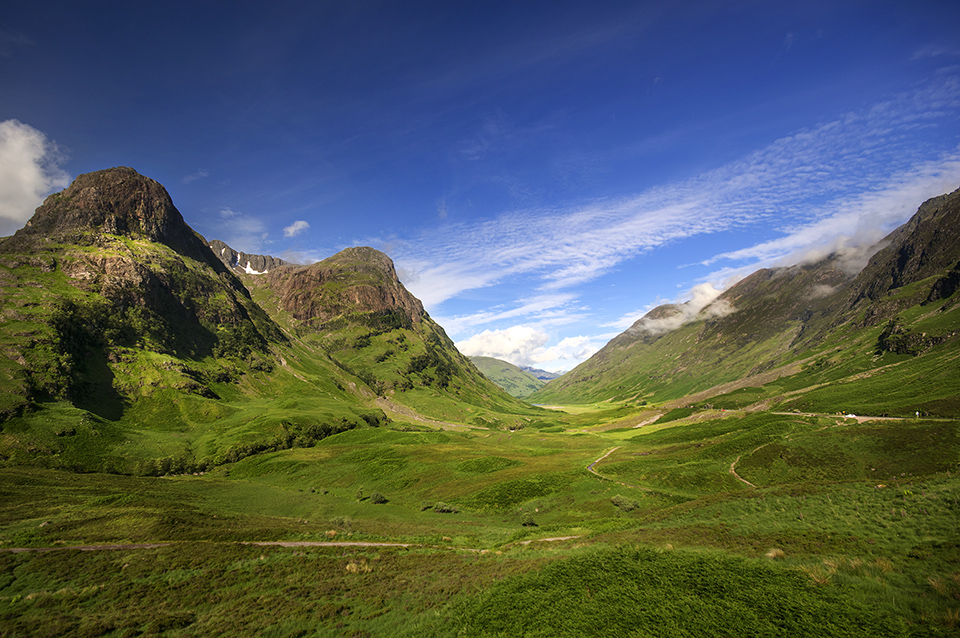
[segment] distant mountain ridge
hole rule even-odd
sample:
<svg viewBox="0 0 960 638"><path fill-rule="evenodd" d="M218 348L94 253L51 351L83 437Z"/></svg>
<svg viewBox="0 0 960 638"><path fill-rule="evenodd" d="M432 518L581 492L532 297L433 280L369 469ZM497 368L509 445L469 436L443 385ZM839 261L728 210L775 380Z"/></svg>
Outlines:
<svg viewBox="0 0 960 638"><path fill-rule="evenodd" d="M524 398L543 386L544 382L528 371L510 363L493 357L473 356L469 358L477 368L489 379L513 396L520 398Z"/></svg>
<svg viewBox="0 0 960 638"><path fill-rule="evenodd" d="M227 266L238 272L246 274L265 274L282 266L293 265L279 258L266 255L249 254L235 250L220 240L210 240L208 245L215 255Z"/></svg>
<svg viewBox="0 0 960 638"><path fill-rule="evenodd" d="M542 381L547 381L555 379L566 373L564 372L551 372L529 366L520 366L520 369L526 371Z"/></svg>

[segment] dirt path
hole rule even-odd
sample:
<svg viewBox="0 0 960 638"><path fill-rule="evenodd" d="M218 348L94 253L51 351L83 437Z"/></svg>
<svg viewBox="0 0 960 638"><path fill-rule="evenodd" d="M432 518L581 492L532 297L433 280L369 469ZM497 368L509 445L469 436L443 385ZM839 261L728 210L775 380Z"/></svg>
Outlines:
<svg viewBox="0 0 960 638"><path fill-rule="evenodd" d="M595 465L617 450L623 446L618 446L609 450L600 457L588 465L587 469L591 472L600 476L598 472L594 468Z"/></svg>
<svg viewBox="0 0 960 638"><path fill-rule="evenodd" d="M146 549L151 549L166 546L172 544L169 542L159 542L157 543L115 544L93 545L65 546L60 546L37 548L6 548L0 547L0 551L13 553L46 552L65 550L92 551L129 550Z"/></svg>
<svg viewBox="0 0 960 638"><path fill-rule="evenodd" d="M240 545L271 546L288 548L309 547L394 547L407 548L414 547L444 549L448 549L471 552L486 553L493 550L439 545L431 545L408 543L357 541L240 541ZM71 546L67 545L38 548L0 548L0 552L21 553L39 553L66 550L89 551L106 551L152 549L172 545L172 542L159 542L155 543L117 544L89 545ZM557 542L579 538L579 535L570 536L541 538L522 541L515 544L526 545L539 542ZM505 545L505 549L512 545Z"/></svg>
<svg viewBox="0 0 960 638"><path fill-rule="evenodd" d="M269 546L292 547L341 547L345 546L354 547L403 547L422 546L406 543L376 542L348 541L344 542L324 541L247 541L240 543L246 545Z"/></svg>
<svg viewBox="0 0 960 638"><path fill-rule="evenodd" d="M735 471L735 467L736 463L740 460L741 456L738 456L731 464L729 469L729 473L735 478L740 481L753 488L757 488L757 486L743 478ZM756 450L753 451L756 452Z"/></svg>
<svg viewBox="0 0 960 638"><path fill-rule="evenodd" d="M406 418L422 424L437 427L446 430L456 430L485 429L478 426L467 425L435 420L420 414L412 409L397 403L385 397L377 397L376 402L377 406L383 410L387 414L391 413L402 416Z"/></svg>
<svg viewBox="0 0 960 638"><path fill-rule="evenodd" d="M595 468L595 465L623 446L618 446L609 450L600 457L587 466L587 470L601 478L615 483L625 487L636 489L648 492L654 493L657 491L650 488L627 483L601 475Z"/></svg>
<svg viewBox="0 0 960 638"><path fill-rule="evenodd" d="M826 425L816 431L818 432L833 427L841 427L847 419L855 419L858 424L873 421L899 421L906 420L902 417L885 417L849 415L843 415L812 413L774 412L772 414L783 416L798 416L821 417L836 419L836 423L832 425ZM735 467L742 457L738 456L731 464L729 468L729 472L734 478L751 487L757 488L757 486L745 479L736 472ZM754 449L750 454L753 454L764 447L772 443L768 442ZM783 438L789 440L790 436L785 434Z"/></svg>

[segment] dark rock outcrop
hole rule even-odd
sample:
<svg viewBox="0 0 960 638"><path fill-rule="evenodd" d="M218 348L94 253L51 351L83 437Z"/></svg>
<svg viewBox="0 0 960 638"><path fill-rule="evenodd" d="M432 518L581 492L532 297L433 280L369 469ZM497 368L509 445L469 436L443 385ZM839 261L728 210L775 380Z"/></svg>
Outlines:
<svg viewBox="0 0 960 638"><path fill-rule="evenodd" d="M181 255L209 263L208 250L203 239L188 226L163 186L129 167L117 167L81 175L64 191L49 196L26 225L0 245L2 252L28 252L51 242L84 245L96 244L101 234L117 235L161 243L168 246Z"/></svg>
<svg viewBox="0 0 960 638"><path fill-rule="evenodd" d="M211 240L208 245L216 257L227 266L237 272L249 274L265 274L280 267L294 265L285 260L267 255L249 254L235 250L220 240Z"/></svg>

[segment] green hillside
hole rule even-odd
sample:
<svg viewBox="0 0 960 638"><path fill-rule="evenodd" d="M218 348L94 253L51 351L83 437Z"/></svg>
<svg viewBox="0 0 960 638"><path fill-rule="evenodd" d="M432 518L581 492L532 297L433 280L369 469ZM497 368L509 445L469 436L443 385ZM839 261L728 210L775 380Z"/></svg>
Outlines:
<svg viewBox="0 0 960 638"><path fill-rule="evenodd" d="M532 374L508 362L491 357L474 356L469 358L481 373L512 396L519 398L524 398L543 386L545 382L539 379Z"/></svg>
<svg viewBox="0 0 960 638"><path fill-rule="evenodd" d="M960 191L927 202L908 225L891 235L862 271L855 276L844 270L841 256L832 256L821 263L758 271L732 287L685 323L667 323L682 310L663 307L650 313L579 367L527 398L536 403L583 403L601 401L695 402L720 404L718 397L749 388L753 401L764 406L907 416L916 413L954 417L960 415L960 378L951 362L960 354L960 320L957 308L956 264L960 263L960 195Z"/></svg>
<svg viewBox="0 0 960 638"><path fill-rule="evenodd" d="M0 243L0 300L3 310L0 411L6 421L0 447L2 462L76 470L147 474L202 470L264 451L310 445L330 434L363 425L399 420L415 426L428 422L516 427L542 416L543 411L517 401L481 376L398 282L388 257L369 249L349 250L312 267L288 268L261 287L244 285L184 222L163 187L129 169L112 169L79 177L65 192L49 197L28 226ZM305 277L316 284L309 287L300 280L284 288L289 278Z"/></svg>
<svg viewBox="0 0 960 638"><path fill-rule="evenodd" d="M461 353L398 280L389 257L367 247L350 248L312 266L297 266L266 256L240 254L219 242L216 254L184 222L161 186L127 168L80 176L69 189L48 199L28 226L0 242L0 621L0 636L598 636L943 637L960 635L960 410L957 193L928 202L857 275L845 268L840 255L816 264L760 271L731 288L698 315L675 305L656 309L587 362L526 398L560 407L541 409L503 392Z"/></svg>

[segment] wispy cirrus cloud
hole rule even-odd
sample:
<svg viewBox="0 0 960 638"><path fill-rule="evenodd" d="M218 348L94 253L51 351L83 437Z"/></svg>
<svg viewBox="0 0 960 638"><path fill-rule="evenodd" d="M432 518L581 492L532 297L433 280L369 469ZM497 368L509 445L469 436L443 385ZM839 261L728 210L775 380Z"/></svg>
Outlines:
<svg viewBox="0 0 960 638"><path fill-rule="evenodd" d="M538 319L538 326L565 325L583 318L582 308L571 307L578 297L574 292L542 294L531 298L521 298L512 303L512 307L498 306L468 315L437 317L438 321L453 334L458 334L477 326L535 315Z"/></svg>
<svg viewBox="0 0 960 638"><path fill-rule="evenodd" d="M862 192L839 198L809 211L811 221L783 228L783 234L779 237L734 251L718 254L700 263L707 266L723 260L746 262L753 268L760 266L781 265L818 261L832 254L838 254L851 272L858 272L870 255L857 248L873 245L917 210L919 203L933 195L944 193L960 186L960 147L931 161L923 162L889 178L889 182L873 191Z"/></svg>
<svg viewBox="0 0 960 638"><path fill-rule="evenodd" d="M23 33L9 30L0 30L0 57L8 58L13 56L15 51L22 47L31 46L35 46L33 39Z"/></svg>
<svg viewBox="0 0 960 638"><path fill-rule="evenodd" d="M862 229L903 222L922 200L960 184L960 149L936 147L939 140L930 133L943 123L953 126L960 108L960 78L948 74L912 91L777 140L739 160L691 178L649 189L633 196L583 202L569 207L512 211L479 223L446 225L415 240L393 243L393 257L408 277L408 287L431 308L466 292L525 276L542 293L570 290L595 280L628 259L689 238L742 229L759 230L771 239L715 256L712 261L735 260L745 265L797 256L836 238L839 230L849 231L849 246L868 236ZM489 321L503 318L491 311Z"/></svg>
<svg viewBox="0 0 960 638"><path fill-rule="evenodd" d="M264 245L269 235L264 224L261 220L230 208L224 208L218 213L221 223L219 227L221 234L222 240L236 250L250 254L258 254L263 252Z"/></svg>
<svg viewBox="0 0 960 638"><path fill-rule="evenodd" d="M191 174L185 176L180 180L185 184L190 184L197 181L205 178L209 176L208 171L204 170L199 170Z"/></svg>

